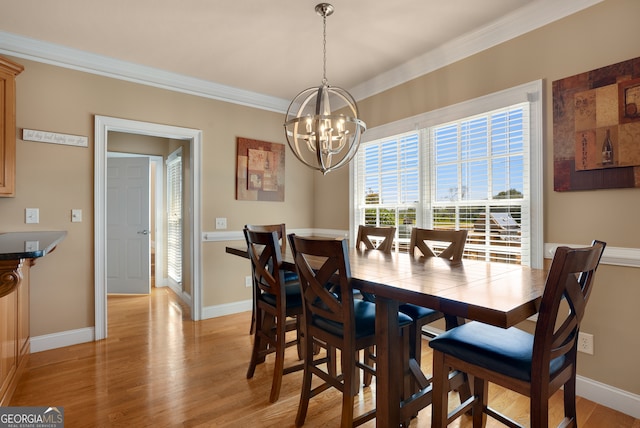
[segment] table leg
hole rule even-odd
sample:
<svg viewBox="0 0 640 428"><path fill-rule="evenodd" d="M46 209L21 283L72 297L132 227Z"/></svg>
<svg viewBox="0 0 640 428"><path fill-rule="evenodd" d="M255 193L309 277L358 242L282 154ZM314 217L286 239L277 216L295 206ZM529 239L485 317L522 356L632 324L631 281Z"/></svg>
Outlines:
<svg viewBox="0 0 640 428"><path fill-rule="evenodd" d="M399 344L398 303L399 302L376 296L376 342L377 348L376 353L377 357L376 364L376 426L384 428L396 427L400 426L400 406L402 382L398 382L397 379L402 379L402 353L395 350L393 344Z"/></svg>

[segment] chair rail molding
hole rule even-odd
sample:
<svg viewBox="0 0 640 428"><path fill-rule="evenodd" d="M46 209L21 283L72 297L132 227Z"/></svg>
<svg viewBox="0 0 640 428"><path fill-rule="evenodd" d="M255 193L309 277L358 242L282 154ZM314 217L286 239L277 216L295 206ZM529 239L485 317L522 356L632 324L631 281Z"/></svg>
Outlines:
<svg viewBox="0 0 640 428"><path fill-rule="evenodd" d="M607 246L600 263L609 265L631 267L640 267L640 248L613 247ZM244 240L244 236L241 230L236 231L206 231L202 232L202 242L218 242ZM304 229L295 229L288 231L302 235L309 235L333 237L348 237L350 231L338 229L321 229L308 228ZM557 247L562 246L576 247L587 246L589 243L579 244L551 243L544 243L544 258L552 259Z"/></svg>
<svg viewBox="0 0 640 428"><path fill-rule="evenodd" d="M237 231L208 231L202 232L202 242L215 242L245 240L242 230ZM333 237L341 237L348 238L348 230L328 229L322 229L304 228L302 229L295 229L287 230L287 233L293 233L301 235L307 235Z"/></svg>
<svg viewBox="0 0 640 428"><path fill-rule="evenodd" d="M640 249L636 248L616 247L607 246L602 257L601 263L609 265L631 267L640 267ZM588 243L578 244L552 243L545 243L544 251L545 258L551 259L555 253L556 248L561 246L578 247L590 245Z"/></svg>

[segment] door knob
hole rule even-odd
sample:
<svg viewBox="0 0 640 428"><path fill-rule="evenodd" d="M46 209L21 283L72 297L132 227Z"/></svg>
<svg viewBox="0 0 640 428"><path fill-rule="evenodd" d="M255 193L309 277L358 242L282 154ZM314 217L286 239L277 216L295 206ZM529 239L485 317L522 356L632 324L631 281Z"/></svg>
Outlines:
<svg viewBox="0 0 640 428"><path fill-rule="evenodd" d="M149 231L147 230L143 230L141 231L136 232L139 234L145 235L149 234Z"/></svg>

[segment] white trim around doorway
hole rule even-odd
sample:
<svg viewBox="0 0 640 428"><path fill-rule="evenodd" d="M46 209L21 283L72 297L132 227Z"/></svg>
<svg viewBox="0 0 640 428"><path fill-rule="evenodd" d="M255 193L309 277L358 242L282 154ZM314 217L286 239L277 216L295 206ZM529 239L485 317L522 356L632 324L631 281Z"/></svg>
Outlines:
<svg viewBox="0 0 640 428"><path fill-rule="evenodd" d="M190 141L190 178L192 183L191 190L190 224L191 258L190 268L192 281L192 294L190 302L192 320L200 320L202 312L201 223L201 166L202 134L201 130L95 115L94 186L94 221L95 321L94 340L100 340L107 337L106 274L106 160L108 132L113 131Z"/></svg>

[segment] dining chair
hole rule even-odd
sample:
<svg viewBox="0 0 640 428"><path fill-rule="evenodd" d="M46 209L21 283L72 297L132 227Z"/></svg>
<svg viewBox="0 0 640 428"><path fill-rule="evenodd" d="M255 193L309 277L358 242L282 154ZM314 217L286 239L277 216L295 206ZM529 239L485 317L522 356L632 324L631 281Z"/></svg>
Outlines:
<svg viewBox="0 0 640 428"><path fill-rule="evenodd" d="M548 426L548 398L560 388L564 388L564 417L561 426L576 426L576 359L579 330L592 289L594 276L606 244L595 240L590 247L582 248L557 247L546 282L540 305L535 332L531 334L513 327L504 329L475 321L463 324L444 333L429 342L433 352L433 427L445 426L464 412L472 410L474 428L485 426L487 415L512 428L521 426L488 406L488 383L492 382L530 398L530 426L536 428ZM473 396L448 414L448 378L451 370L461 371L473 377Z"/></svg>
<svg viewBox="0 0 640 428"><path fill-rule="evenodd" d="M357 248L363 248L369 250L378 250L387 253L391 253L393 246L393 241L395 237L396 227L390 226L379 226L359 225L355 246Z"/></svg>
<svg viewBox="0 0 640 428"><path fill-rule="evenodd" d="M375 345L375 303L353 297L347 240L303 238L290 233L289 239L300 281L303 296L304 366L303 384L295 424L302 427L306 418L309 402L311 398L332 387L342 391L342 404L341 427L359 426L375 417L375 409L363 413L354 418L354 398L359 390L357 369L374 373L374 369L358 360L359 351ZM408 353L408 328L412 319L399 313L402 343L398 344L400 352ZM329 349L340 349L341 373L333 373L327 368L336 366L335 362L329 360L336 354ZM314 342L328 350L323 354L315 354L313 350ZM313 375L323 381L319 384L312 385Z"/></svg>
<svg viewBox="0 0 640 428"><path fill-rule="evenodd" d="M278 240L282 254L286 254L286 246L287 242L286 235L286 227L284 222L279 224L257 225L248 224L244 226L249 230L259 232L267 232L276 231L278 235ZM297 273L285 270L285 282L297 281ZM255 322L255 315L256 311L255 306L252 309L252 315L250 329L250 334L254 334Z"/></svg>
<svg viewBox="0 0 640 428"><path fill-rule="evenodd" d="M396 227L390 226L381 226L359 225L356 239L355 248L359 249L380 251L386 254L391 254L393 247L393 242L395 238ZM364 350L364 360L366 364L373 366L375 363L375 347ZM365 300L375 302L375 297L372 293L358 292ZM372 380L372 376L370 372L364 372L364 385L369 386Z"/></svg>
<svg viewBox="0 0 640 428"><path fill-rule="evenodd" d="M252 378L258 364L265 362L267 354L275 353L272 385L269 400L274 403L279 397L283 375L302 369L302 363L284 368L285 348L294 345L298 345L298 357L301 358L301 318L303 311L299 282L285 282L285 273L281 266L283 262L277 232L260 232L252 231L245 227L244 232L248 246L248 253L252 264L253 294L255 317L254 340L250 362L247 372L247 379ZM296 338L287 342L286 332L296 330Z"/></svg>
<svg viewBox="0 0 640 428"><path fill-rule="evenodd" d="M467 230L447 230L433 229L413 228L411 233L409 249L409 253L414 256L417 248L424 257L439 257L448 259L454 262L459 262L462 258L467 236ZM421 355L422 335L424 334L430 337L435 337L434 333L423 332L423 327L436 321L444 317L442 313L433 309L412 304L400 304L400 311L410 316L414 321L411 330L412 338L410 355L420 366L421 360ZM421 385L422 389L427 385Z"/></svg>

